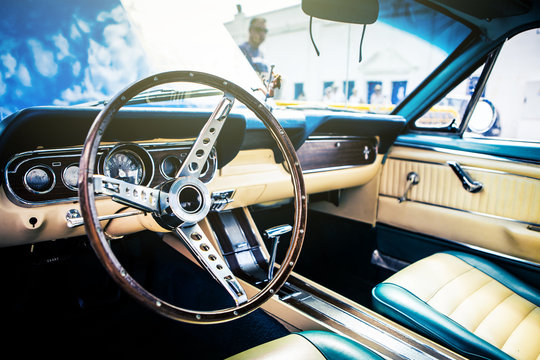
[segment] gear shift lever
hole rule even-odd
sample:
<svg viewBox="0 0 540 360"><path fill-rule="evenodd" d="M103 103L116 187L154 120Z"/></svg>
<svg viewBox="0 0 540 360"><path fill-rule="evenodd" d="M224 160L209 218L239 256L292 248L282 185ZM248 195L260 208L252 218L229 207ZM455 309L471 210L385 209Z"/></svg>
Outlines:
<svg viewBox="0 0 540 360"><path fill-rule="evenodd" d="M268 229L263 232L263 238L273 241L271 258L270 259L268 274L268 281L272 281L274 265L277 252L277 248L279 243L280 236L286 234L292 230L292 226L287 224L279 225Z"/></svg>

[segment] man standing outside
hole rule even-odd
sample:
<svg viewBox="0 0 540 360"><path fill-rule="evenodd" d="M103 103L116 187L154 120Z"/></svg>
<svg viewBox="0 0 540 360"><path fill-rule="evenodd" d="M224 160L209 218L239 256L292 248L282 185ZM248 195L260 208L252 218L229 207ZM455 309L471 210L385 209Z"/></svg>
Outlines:
<svg viewBox="0 0 540 360"><path fill-rule="evenodd" d="M266 77L270 70L267 64L265 63L262 52L260 51L259 47L264 41L268 31L266 27L266 21L264 18L256 17L250 21L249 32L249 37L248 41L240 45L240 48L256 72L261 76Z"/></svg>

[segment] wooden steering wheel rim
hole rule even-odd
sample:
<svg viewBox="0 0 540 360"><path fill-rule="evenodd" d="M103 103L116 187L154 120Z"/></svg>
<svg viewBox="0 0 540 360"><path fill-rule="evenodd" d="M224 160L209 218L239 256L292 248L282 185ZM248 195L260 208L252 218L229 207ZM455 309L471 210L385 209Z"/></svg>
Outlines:
<svg viewBox="0 0 540 360"><path fill-rule="evenodd" d="M96 118L88 133L83 149L79 166L79 200L86 231L93 249L110 276L128 293L148 307L160 314L173 319L190 323L218 323L232 320L254 311L275 294L286 281L298 259L304 238L307 216L307 197L301 168L294 148L283 128L267 108L248 92L231 82L211 74L192 71L171 71L150 76L134 83L113 97ZM178 307L162 300L146 290L124 269L112 251L99 221L95 201L93 178L97 154L100 142L105 130L116 114L129 100L141 92L153 87L172 82L185 82L196 83L213 87L233 96L245 105L264 123L282 153L291 177L294 193L293 199L295 211L291 240L284 260L272 280L262 289L245 303L230 308L210 311L195 311Z"/></svg>

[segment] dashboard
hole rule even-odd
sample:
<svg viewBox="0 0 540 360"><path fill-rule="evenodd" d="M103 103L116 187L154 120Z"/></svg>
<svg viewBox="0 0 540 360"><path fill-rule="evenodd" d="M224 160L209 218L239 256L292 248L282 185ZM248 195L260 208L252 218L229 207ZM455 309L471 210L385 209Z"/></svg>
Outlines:
<svg viewBox="0 0 540 360"><path fill-rule="evenodd" d="M31 243L83 235L85 228L66 226L66 219L79 211L78 198L78 166L85 137L100 108L37 107L23 110L0 121L0 168L2 172L2 183L0 189L0 247ZM274 113L293 143L303 170L307 194L313 195L366 184L379 173L384 156L406 122L401 117L329 111L307 111L276 109ZM133 108L120 111L105 132L97 154L95 173L154 188L175 177L199 132L212 112L195 109L168 110L164 108ZM239 111L230 114L200 176L200 180L206 184L214 202L213 211L219 211L285 200L293 195L290 175L269 133L253 115ZM151 217L139 212L136 216L115 219L106 230L117 236L146 229L164 231ZM99 214L109 215L129 211L126 206L111 200L108 196L100 195L95 198Z"/></svg>

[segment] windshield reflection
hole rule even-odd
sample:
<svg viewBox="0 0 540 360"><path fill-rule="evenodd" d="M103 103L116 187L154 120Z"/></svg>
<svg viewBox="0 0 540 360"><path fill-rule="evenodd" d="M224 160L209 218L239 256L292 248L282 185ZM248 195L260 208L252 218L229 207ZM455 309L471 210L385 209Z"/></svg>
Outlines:
<svg viewBox="0 0 540 360"><path fill-rule="evenodd" d="M149 68L142 47L135 36L126 14L119 1L103 0L82 3L70 2L39 2L22 0L4 4L4 18L0 25L0 58L2 70L0 81L0 93L2 100L2 117L22 108L37 105L68 105L105 98L118 91L144 74L148 73Z"/></svg>

